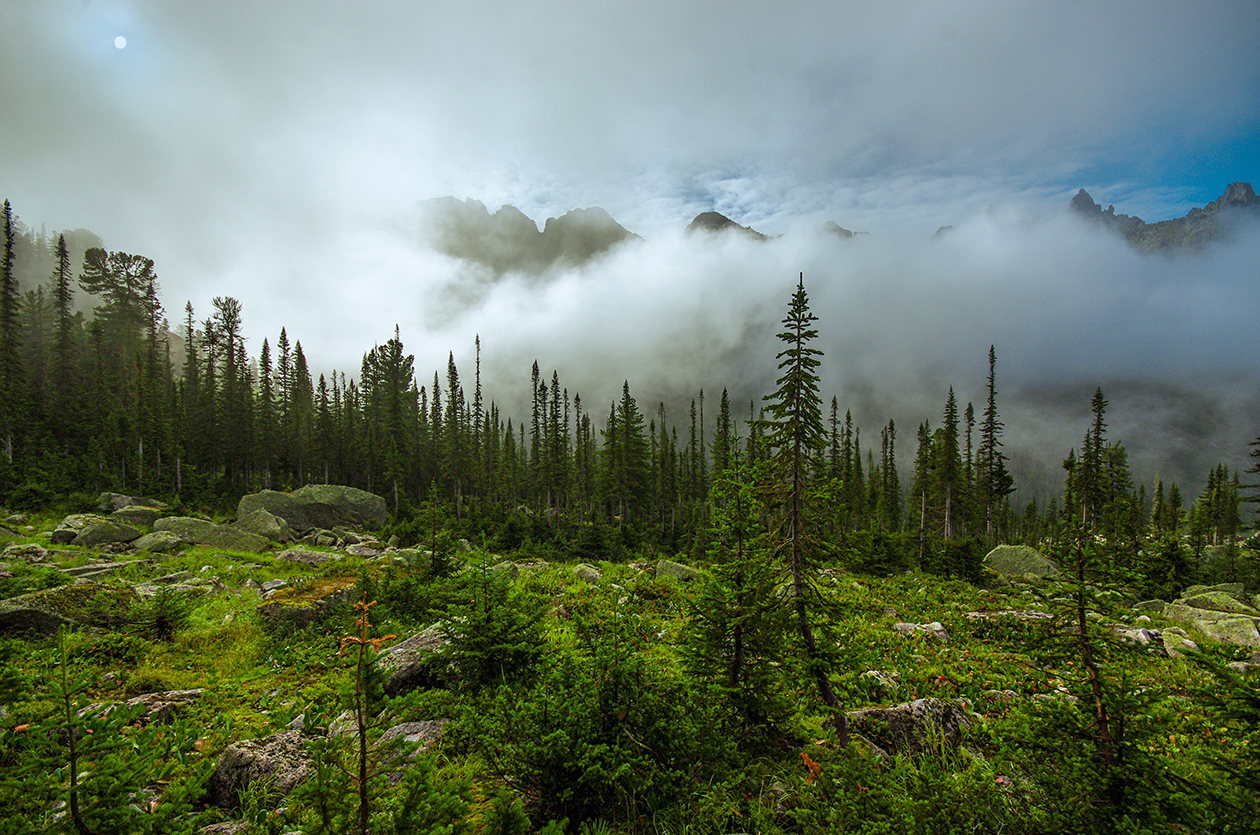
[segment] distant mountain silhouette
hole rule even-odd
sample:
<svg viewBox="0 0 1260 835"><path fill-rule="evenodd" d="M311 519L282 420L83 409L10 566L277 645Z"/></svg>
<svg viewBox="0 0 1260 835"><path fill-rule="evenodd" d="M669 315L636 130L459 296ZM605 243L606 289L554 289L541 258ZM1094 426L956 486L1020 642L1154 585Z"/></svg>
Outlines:
<svg viewBox="0 0 1260 835"><path fill-rule="evenodd" d="M558 218L548 218L540 232L535 222L515 207L506 205L491 214L483 203L470 199L461 201L454 197L442 197L423 201L419 205L421 237L435 249L447 255L487 266L497 274L513 271L540 274L553 267L580 265L606 252L622 241L639 238L619 224L601 208L575 209Z"/></svg>
<svg viewBox="0 0 1260 835"><path fill-rule="evenodd" d="M749 227L740 225L724 215L715 211L709 211L697 215L686 228L687 233L703 232L713 234L734 230L755 240L767 240L768 236L758 232Z"/></svg>
<svg viewBox="0 0 1260 835"><path fill-rule="evenodd" d="M1083 188L1071 199L1070 208L1081 216L1102 224L1123 235L1138 248L1149 251L1200 247L1206 243L1227 236L1234 223L1245 218L1260 219L1260 201L1250 183L1238 182L1229 184L1223 196L1201 208L1193 208L1183 217L1149 224L1138 217L1116 213L1114 205L1104 211Z"/></svg>

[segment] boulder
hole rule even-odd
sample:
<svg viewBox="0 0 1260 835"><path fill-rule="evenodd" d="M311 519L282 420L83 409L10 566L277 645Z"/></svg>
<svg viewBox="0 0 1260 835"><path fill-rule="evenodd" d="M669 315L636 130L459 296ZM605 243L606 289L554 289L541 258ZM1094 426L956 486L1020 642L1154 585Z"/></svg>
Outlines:
<svg viewBox="0 0 1260 835"><path fill-rule="evenodd" d="M141 536L141 531L132 526L106 518L101 518L96 520L89 520L79 531L70 544L78 546L93 547L114 543L127 543L133 541Z"/></svg>
<svg viewBox="0 0 1260 835"><path fill-rule="evenodd" d="M264 537L273 542L289 542L293 537L292 530L289 524L281 518L261 508L237 519L233 526L242 531Z"/></svg>
<svg viewBox="0 0 1260 835"><path fill-rule="evenodd" d="M383 745L400 738L407 742L419 745L419 750L424 751L432 743L441 739L444 725L450 720L441 719L402 723L394 726L385 731L378 740L378 744Z"/></svg>
<svg viewBox="0 0 1260 835"><path fill-rule="evenodd" d="M169 531L159 531L146 534L135 540L131 544L133 548L139 551L146 551L152 553L169 553L183 547L186 543L182 538Z"/></svg>
<svg viewBox="0 0 1260 835"><path fill-rule="evenodd" d="M36 543L15 543L5 546L1 555L6 560L17 560L28 563L42 563L51 556L52 552Z"/></svg>
<svg viewBox="0 0 1260 835"><path fill-rule="evenodd" d="M165 512L158 508L134 505L130 505L109 513L109 518L117 522L134 526L151 527L156 520Z"/></svg>
<svg viewBox="0 0 1260 835"><path fill-rule="evenodd" d="M312 583L278 589L258 606L258 612L266 619L275 622L286 622L300 628L324 620L336 608L350 603L356 596L355 592L356 578L350 577L319 578Z"/></svg>
<svg viewBox="0 0 1260 835"><path fill-rule="evenodd" d="M970 713L960 704L952 701L924 698L885 708L874 708L847 712L850 733L864 737L891 754L905 752L915 755L921 753L939 740L953 748L960 744L962 731L971 721Z"/></svg>
<svg viewBox="0 0 1260 835"><path fill-rule="evenodd" d="M369 524L383 524L387 517L385 498L355 488L336 485L310 485L289 493L268 490L242 497L237 507L237 517L241 518L261 509L285 520L294 531L307 531L318 528L330 529L339 525L359 527Z"/></svg>
<svg viewBox="0 0 1260 835"><path fill-rule="evenodd" d="M681 582L688 582L699 579L704 575L701 571L673 561L662 559L656 564L656 575L658 579L668 576L676 579Z"/></svg>
<svg viewBox="0 0 1260 835"><path fill-rule="evenodd" d="M1199 652L1200 648L1188 635L1184 630L1178 627L1168 627L1161 631L1161 636L1165 650L1169 657L1176 658L1182 657L1185 652Z"/></svg>
<svg viewBox="0 0 1260 835"><path fill-rule="evenodd" d="M576 578L591 584L598 582L602 577L602 573L596 568L590 565L584 563L580 563L573 568L573 573Z"/></svg>
<svg viewBox="0 0 1260 835"><path fill-rule="evenodd" d="M1260 618L1260 612L1236 595L1221 591L1204 591L1192 596L1184 596L1177 601L1180 605L1219 612L1245 614Z"/></svg>
<svg viewBox="0 0 1260 835"><path fill-rule="evenodd" d="M228 747L220 757L206 787L211 805L230 810L239 809L239 793L254 781L265 781L278 796L286 796L311 773L312 761L305 744L302 731L290 730L259 739L242 741Z"/></svg>
<svg viewBox="0 0 1260 835"><path fill-rule="evenodd" d="M311 551L301 548L295 548L282 551L276 554L277 559L285 561L314 565L318 565L333 559L336 555L325 552Z"/></svg>
<svg viewBox="0 0 1260 835"><path fill-rule="evenodd" d="M420 687L431 687L439 683L432 669L432 660L449 643L445 623L438 622L401 642L382 651L376 660L376 667L389 674L383 689L388 696L395 696Z"/></svg>
<svg viewBox="0 0 1260 835"><path fill-rule="evenodd" d="M236 551L261 552L270 547L272 543L267 538L226 526L190 517L164 517L156 521L153 527L157 531L167 531L189 543Z"/></svg>
<svg viewBox="0 0 1260 835"><path fill-rule="evenodd" d="M103 514L109 514L120 509L131 506L139 506L151 508L166 509L168 505L154 499L143 497L134 497L122 494L107 492L102 492L96 500L96 510Z"/></svg>
<svg viewBox="0 0 1260 835"><path fill-rule="evenodd" d="M1212 640L1252 648L1260 648L1260 631L1257 627L1258 618L1251 616L1207 609L1184 605L1184 601L1165 604L1163 612L1164 617L1195 628Z"/></svg>
<svg viewBox="0 0 1260 835"><path fill-rule="evenodd" d="M88 580L21 595L0 602L0 634L23 634L32 632L41 635L54 635L62 624L75 628L83 618L93 615L123 609L139 599L133 589L123 586L112 586Z"/></svg>
<svg viewBox="0 0 1260 835"><path fill-rule="evenodd" d="M1050 559L1029 546L1013 545L1002 545L995 548L986 555L983 562L985 567L1006 578L1057 578L1060 573L1056 564Z"/></svg>

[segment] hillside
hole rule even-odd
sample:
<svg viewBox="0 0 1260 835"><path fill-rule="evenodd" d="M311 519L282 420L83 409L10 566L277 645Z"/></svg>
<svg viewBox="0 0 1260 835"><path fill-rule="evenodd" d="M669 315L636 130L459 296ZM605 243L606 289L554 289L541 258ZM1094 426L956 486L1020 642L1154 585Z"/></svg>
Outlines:
<svg viewBox="0 0 1260 835"><path fill-rule="evenodd" d="M1106 614L1088 622L1097 656L1082 666L1070 589L1024 572L1054 571L1041 558L992 559L979 584L917 572L864 571L842 554L817 569L818 631L854 743L844 748L789 637L787 587L773 579L764 599L783 603L744 623L742 651L728 642L735 564L713 561L589 562L543 545L548 522L521 509L516 516L533 543L516 550L470 546L452 517L435 511L419 536L393 524L317 526L355 519L333 486L314 496L331 516L319 523L278 493L266 505L310 529L275 527L258 550L152 539L162 530L181 530L180 510L106 493L98 505L147 540L111 537L89 517L13 517L0 588L11 616L16 592L45 618L27 620L31 635L5 620L0 756L10 777L0 785L0 815L12 831L68 831L66 725L91 729L80 751L121 770L102 775L79 763L81 814L122 831L234 833L349 831L359 809L353 781L330 765L357 757L355 705L364 705L369 758L382 772L371 780L373 832L638 832L1111 832L1121 811L1136 831L1246 831L1254 798L1223 769L1251 766L1257 726L1223 716L1206 693L1225 692L1185 656L1195 639L1216 663L1251 657L1251 650L1182 629L1149 606L1096 599ZM1089 670L1099 671L1125 760L1116 784L1099 761ZM354 685L359 642L380 640L379 673L356 700ZM127 703L129 712L69 714L52 697L65 691L77 705ZM245 501L236 520L214 535L258 524ZM356 626L352 603L366 600L371 626ZM125 741L121 762L100 745L110 739ZM1255 688L1257 664L1240 662L1249 686ZM722 671L733 662L742 670L733 687ZM383 508L385 500L357 493L366 507ZM56 621L75 627L59 641Z"/></svg>

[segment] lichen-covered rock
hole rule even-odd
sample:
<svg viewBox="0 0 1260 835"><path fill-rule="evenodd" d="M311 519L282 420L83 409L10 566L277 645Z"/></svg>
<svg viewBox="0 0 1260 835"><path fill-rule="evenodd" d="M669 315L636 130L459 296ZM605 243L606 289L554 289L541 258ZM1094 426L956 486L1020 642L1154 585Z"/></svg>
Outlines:
<svg viewBox="0 0 1260 835"><path fill-rule="evenodd" d="M260 552L270 548L271 542L267 538L226 526L191 517L164 517L156 521L153 527L157 531L167 531L190 543L228 550L250 552Z"/></svg>
<svg viewBox="0 0 1260 835"><path fill-rule="evenodd" d="M917 755L938 741L955 748L961 741L962 730L971 722L970 713L960 704L952 701L924 698L886 708L874 708L847 712L850 733L865 737L893 755L902 751Z"/></svg>
<svg viewBox="0 0 1260 835"><path fill-rule="evenodd" d="M132 526L151 527L164 511L160 508L135 505L130 505L111 512L108 517L115 521Z"/></svg>
<svg viewBox="0 0 1260 835"><path fill-rule="evenodd" d="M273 542L289 542L293 537L292 529L289 524L282 518L260 508L237 519L233 526L238 529L253 534L264 537Z"/></svg>
<svg viewBox="0 0 1260 835"><path fill-rule="evenodd" d="M656 575L658 579L665 577L672 577L681 582L689 582L701 578L704 574L697 569L665 559L657 561L656 570Z"/></svg>
<svg viewBox="0 0 1260 835"><path fill-rule="evenodd" d="M139 599L130 587L107 585L92 581L84 581L30 593L0 601L0 634L23 634L54 635L62 624L73 628L94 615L107 616L110 612L125 610Z"/></svg>
<svg viewBox="0 0 1260 835"><path fill-rule="evenodd" d="M1176 602L1183 606L1220 612L1243 614L1260 617L1260 612L1246 602L1240 599L1241 593L1237 595L1221 591L1203 591L1191 596L1184 595Z"/></svg>
<svg viewBox="0 0 1260 835"><path fill-rule="evenodd" d="M602 577L602 573L596 568L590 565L584 563L580 563L573 568L573 573L576 578L588 583L593 584L599 581Z"/></svg>
<svg viewBox="0 0 1260 835"><path fill-rule="evenodd" d="M96 503L96 510L103 514L109 514L120 509L131 506L138 506L162 509L167 509L167 504L154 499L143 497L135 497L117 493L103 492L98 497Z"/></svg>
<svg viewBox="0 0 1260 835"><path fill-rule="evenodd" d="M1250 616L1188 606L1181 602L1173 602L1165 605L1163 613L1164 617L1195 628L1212 640L1252 648L1260 648L1260 631L1257 627L1260 618Z"/></svg>
<svg viewBox="0 0 1260 835"><path fill-rule="evenodd" d="M1 555L6 560L17 560L29 563L42 563L51 556L52 552L36 543L15 543L5 546Z"/></svg>
<svg viewBox="0 0 1260 835"><path fill-rule="evenodd" d="M319 578L311 583L278 589L258 606L258 612L266 619L289 623L299 627L304 627L324 619L337 607L350 603L355 597L354 588L357 581L354 577Z"/></svg>
<svg viewBox="0 0 1260 835"><path fill-rule="evenodd" d="M77 546L92 547L114 543L127 543L133 541L141 536L141 531L131 525L105 518L90 521L82 527L70 544Z"/></svg>
<svg viewBox="0 0 1260 835"><path fill-rule="evenodd" d="M237 517L241 518L257 510L261 509L285 520L294 531L307 531L318 528L330 529L340 525L358 527L370 524L383 524L387 517L385 498L355 488L337 485L309 485L289 493L268 490L242 497L237 508Z"/></svg>
<svg viewBox="0 0 1260 835"><path fill-rule="evenodd" d="M92 704L78 711L79 715L95 715L106 714L121 707L130 711L140 709L144 711L133 721L145 724L170 722L180 713L198 701L204 693L204 688L195 688L146 694L129 699L121 703L98 703Z"/></svg>
<svg viewBox="0 0 1260 835"><path fill-rule="evenodd" d="M239 809L239 792L255 781L265 781L271 788L271 796L277 800L287 795L310 774L312 762L301 731L290 730L260 739L242 741L230 746L223 752L207 785L209 800L212 805L229 810Z"/></svg>
<svg viewBox="0 0 1260 835"><path fill-rule="evenodd" d="M130 544L136 550L159 554L163 554L178 550L187 544L182 538L169 531L157 531L141 536Z"/></svg>
<svg viewBox="0 0 1260 835"><path fill-rule="evenodd" d="M277 559L289 562L294 562L313 565L318 565L333 559L336 555L325 552L307 550L303 547L281 551L276 554Z"/></svg>
<svg viewBox="0 0 1260 835"><path fill-rule="evenodd" d="M1019 545L1001 545L989 552L984 559L984 566L1003 577L1016 578L1036 577L1057 578L1060 573L1057 565L1050 559L1031 547Z"/></svg>
<svg viewBox="0 0 1260 835"><path fill-rule="evenodd" d="M390 674L383 688L387 695L395 696L420 687L432 687L438 683L436 675L432 669L432 660L449 642L445 623L439 622L397 644L383 650L376 660L376 667Z"/></svg>

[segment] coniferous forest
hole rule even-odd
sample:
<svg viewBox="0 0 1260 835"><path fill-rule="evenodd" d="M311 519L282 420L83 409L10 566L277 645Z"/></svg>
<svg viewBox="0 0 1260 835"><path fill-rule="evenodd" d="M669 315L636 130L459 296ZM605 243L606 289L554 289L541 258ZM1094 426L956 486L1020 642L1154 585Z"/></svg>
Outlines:
<svg viewBox="0 0 1260 835"><path fill-rule="evenodd" d="M1198 495L1133 478L1122 439L1109 437L1107 394L1096 390L1079 447L1065 451L1059 494L1018 508L1003 439L1000 346L989 348L984 402L960 403L946 380L940 410L913 426L859 427L842 401L819 390L819 318L811 311L805 275L783 302L774 388L752 402L733 402L717 379L680 415L636 401L628 377L615 392L571 393L557 371L531 366L529 413L507 414L482 386L479 341L473 368L417 369L396 328L350 372L311 369L298 334L284 330L247 352L240 300L217 296L210 311L165 309L153 260L92 245L77 248L22 226L6 200L0 302L0 501L8 516L0 565L0 832L497 833L852 832L1252 832L1260 830L1260 608L1260 548L1243 507L1254 498L1260 438L1245 473L1216 465ZM241 531L249 497L310 487L371 493L380 511L334 525L281 526L256 549L183 536L155 545L163 516ZM136 536L92 541L82 534L103 520L132 524Z"/></svg>

